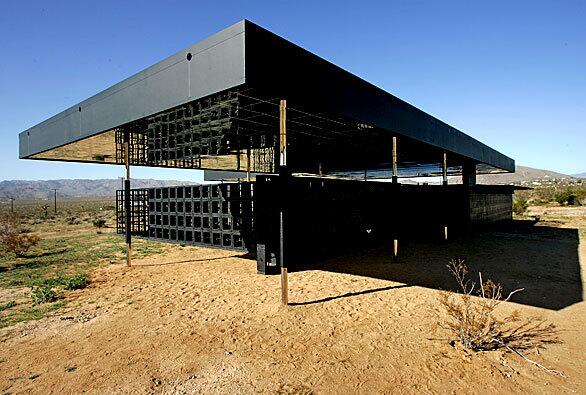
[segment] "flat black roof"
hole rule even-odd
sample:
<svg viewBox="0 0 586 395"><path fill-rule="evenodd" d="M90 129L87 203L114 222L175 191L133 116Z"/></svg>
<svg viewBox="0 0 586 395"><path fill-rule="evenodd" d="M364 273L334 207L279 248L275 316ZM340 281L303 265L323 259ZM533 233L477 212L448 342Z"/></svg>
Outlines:
<svg viewBox="0 0 586 395"><path fill-rule="evenodd" d="M440 161L440 153L446 152L459 165L468 162L494 170L515 171L514 160L404 101L331 63L249 21L243 20L205 39L19 134L19 158L84 161L66 155L47 157L39 154L116 129L148 117L220 92L236 89L269 97L286 99L289 107L297 107L313 114L327 114L328 119L342 117L352 124L388 133L389 145L392 135L404 143L399 146L410 153L410 162L435 163ZM366 140L361 155L349 155L348 150L340 149L342 157L336 159L335 163L347 165L338 167L348 170L357 170L372 163L362 159L378 157L391 156L387 144L382 147L377 143L381 138L380 132L377 140ZM302 157L298 150L291 153Z"/></svg>

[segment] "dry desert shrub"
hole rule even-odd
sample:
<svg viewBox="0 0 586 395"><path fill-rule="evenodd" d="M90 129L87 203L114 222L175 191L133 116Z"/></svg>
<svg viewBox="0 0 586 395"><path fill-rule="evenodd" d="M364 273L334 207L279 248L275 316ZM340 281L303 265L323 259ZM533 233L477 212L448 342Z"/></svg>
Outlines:
<svg viewBox="0 0 586 395"><path fill-rule="evenodd" d="M7 250L15 254L16 256L21 257L25 255L28 251L40 241L40 237L30 233L21 227L21 221L19 217L14 215L7 215L0 217L0 244Z"/></svg>
<svg viewBox="0 0 586 395"><path fill-rule="evenodd" d="M484 281L480 272L478 283L466 277L469 271L463 260L450 260L447 266L457 281L461 293L442 291L440 295L440 302L449 317L448 321L439 325L451 331L465 348L475 351L485 351L502 349L514 352L529 362L552 373L561 375L560 372L548 369L529 359L520 350L544 348L548 344L561 343L557 336L558 332L555 326L538 317L528 317L523 320L517 310L507 315L497 315L496 311L501 304L510 300L511 296L524 289L513 290L504 298L502 286L490 280Z"/></svg>
<svg viewBox="0 0 586 395"><path fill-rule="evenodd" d="M494 313L503 302L509 301L512 295L524 289L518 289L511 292L504 298L502 287L490 280L483 280L480 273L478 283L467 278L468 269L463 260L451 260L447 266L455 278L462 293L458 294L442 291L440 298L440 302L451 319L443 325L455 334L464 347L476 351L501 349L508 346L518 349L525 349L538 347L557 342L556 329L553 324L548 324L542 319L533 316L525 320L521 319L518 310L500 318Z"/></svg>

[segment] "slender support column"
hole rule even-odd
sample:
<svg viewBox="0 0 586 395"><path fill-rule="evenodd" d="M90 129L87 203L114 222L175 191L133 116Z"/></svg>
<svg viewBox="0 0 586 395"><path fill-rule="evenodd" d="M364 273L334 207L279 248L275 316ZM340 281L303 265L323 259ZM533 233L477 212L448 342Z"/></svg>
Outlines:
<svg viewBox="0 0 586 395"><path fill-rule="evenodd" d="M398 181L397 162L397 137L393 135L392 142L392 181L395 185Z"/></svg>
<svg viewBox="0 0 586 395"><path fill-rule="evenodd" d="M280 183L281 187L280 200L279 233L280 246L279 252L281 271L281 301L284 306L288 305L288 274L287 263L285 257L285 238L286 202L287 198L286 189L286 185L288 177L287 168L286 170L287 163L286 148L287 150L286 139L286 100L280 100L280 108L279 159L280 166L279 173Z"/></svg>
<svg viewBox="0 0 586 395"><path fill-rule="evenodd" d="M127 248L127 266L130 267L131 265L131 256L132 252L131 243L131 212L130 189L130 153L129 132L126 131L124 134L124 157L126 173L126 176L124 184L124 201L125 223L125 233Z"/></svg>
<svg viewBox="0 0 586 395"><path fill-rule="evenodd" d="M284 258L284 214L281 210L279 219L280 221L279 229L280 231L280 251L281 273L281 300L283 305L288 305L288 271L285 259Z"/></svg>
<svg viewBox="0 0 586 395"><path fill-rule="evenodd" d="M443 156L442 171L443 185L446 186L448 185L447 170L447 153L445 152L444 151ZM448 240L448 232L447 219L444 219L443 229L443 240L446 241ZM448 192L447 187L445 193L447 194ZM443 198L447 198L447 195L446 197Z"/></svg>
<svg viewBox="0 0 586 395"><path fill-rule="evenodd" d="M447 185L448 184L447 171L447 153L445 152L444 151L443 156L442 171L443 185Z"/></svg>
<svg viewBox="0 0 586 395"><path fill-rule="evenodd" d="M54 189L54 213L57 214L57 189Z"/></svg>
<svg viewBox="0 0 586 395"><path fill-rule="evenodd" d="M392 140L392 184L398 184L397 158L398 157L397 146L397 137L393 135ZM392 226L394 227L393 252L393 261L396 262L398 261L398 246L397 225L396 223ZM398 193L398 190L395 189L395 193Z"/></svg>
<svg viewBox="0 0 586 395"><path fill-rule="evenodd" d="M248 146L246 152L246 179L249 183L251 179L250 176L250 161L251 157L250 146Z"/></svg>
<svg viewBox="0 0 586 395"><path fill-rule="evenodd" d="M280 129L279 140L280 166L287 166L287 158L286 151L287 147L286 134L286 100L280 100Z"/></svg>

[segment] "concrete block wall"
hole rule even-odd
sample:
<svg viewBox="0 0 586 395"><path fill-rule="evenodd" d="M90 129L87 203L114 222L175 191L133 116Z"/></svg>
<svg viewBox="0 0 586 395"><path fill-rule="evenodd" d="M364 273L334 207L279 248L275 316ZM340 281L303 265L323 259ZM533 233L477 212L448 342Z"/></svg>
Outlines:
<svg viewBox="0 0 586 395"><path fill-rule="evenodd" d="M470 193L470 220L472 224L485 224L508 220L512 220L512 194L480 193Z"/></svg>

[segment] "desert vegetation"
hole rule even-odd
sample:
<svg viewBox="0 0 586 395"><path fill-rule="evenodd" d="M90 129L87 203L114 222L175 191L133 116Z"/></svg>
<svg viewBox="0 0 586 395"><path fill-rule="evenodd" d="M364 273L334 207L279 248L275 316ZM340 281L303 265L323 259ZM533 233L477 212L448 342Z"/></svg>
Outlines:
<svg viewBox="0 0 586 395"><path fill-rule="evenodd" d="M583 274L584 250L579 244L586 236L584 207L561 206L552 196L547 205L535 206L527 195L527 210L511 229L487 229L441 244L421 241L405 247L407 252L398 264L390 264L388 245L357 256L341 257L319 264L315 269L291 273L290 306L285 309L279 306L279 277L257 277L254 262L243 258L237 252L134 240L134 266L128 270L124 264L124 240L115 234L113 202L76 201L45 218L42 205L15 206L25 234L37 234L41 240L20 258L0 245L0 392L133 392L138 388L153 393L222 393L231 392L310 393L334 391L340 393L384 393L399 387L407 392L476 393L582 393L586 383L581 374L585 367L582 329L584 321ZM465 257L470 270L457 260L450 264L457 277L442 264L451 257ZM98 235L93 220L105 218L105 226ZM435 334L431 329L438 321L441 325ZM440 291L453 285L452 293ZM526 218L540 216L538 222Z"/></svg>
<svg viewBox="0 0 586 395"><path fill-rule="evenodd" d="M122 262L125 254L124 240L115 234L115 208L111 200L66 200L62 201L56 214L49 211L45 216L45 202L25 201L14 205L14 213L10 213L10 206L0 207L0 282L0 328L12 325L18 322L41 318L54 311L66 307L71 300L70 292L87 287L91 282L91 273L95 268L112 263ZM135 242L135 256L139 257L157 253L163 250L162 245L141 240ZM96 228L100 232L96 236Z"/></svg>
<svg viewBox="0 0 586 395"><path fill-rule="evenodd" d="M562 185L546 186L535 186L528 190L520 190L515 192L514 199L514 212L517 214L523 214L529 205L538 206L580 206L586 204L586 185L581 184L566 186Z"/></svg>
<svg viewBox="0 0 586 395"><path fill-rule="evenodd" d="M40 241L40 236L30 233L30 229L22 226L22 220L18 215L12 214L5 214L0 217L0 243L5 250L12 253L18 257L22 257L33 247Z"/></svg>
<svg viewBox="0 0 586 395"><path fill-rule="evenodd" d="M528 350L539 350L550 344L560 343L556 326L539 317L521 317L518 309L507 315L501 314L498 309L501 304L508 302L515 293L522 292L524 288L512 289L505 298L501 285L489 279L484 280L479 271L477 282L468 277L469 270L462 259L452 259L447 266L457 283L460 292L456 293L445 291L440 292L440 303L450 319L440 325L449 330L464 348L474 351L485 351L506 350L515 353L529 362L549 372L559 375L563 373L545 367L527 358L521 351Z"/></svg>

